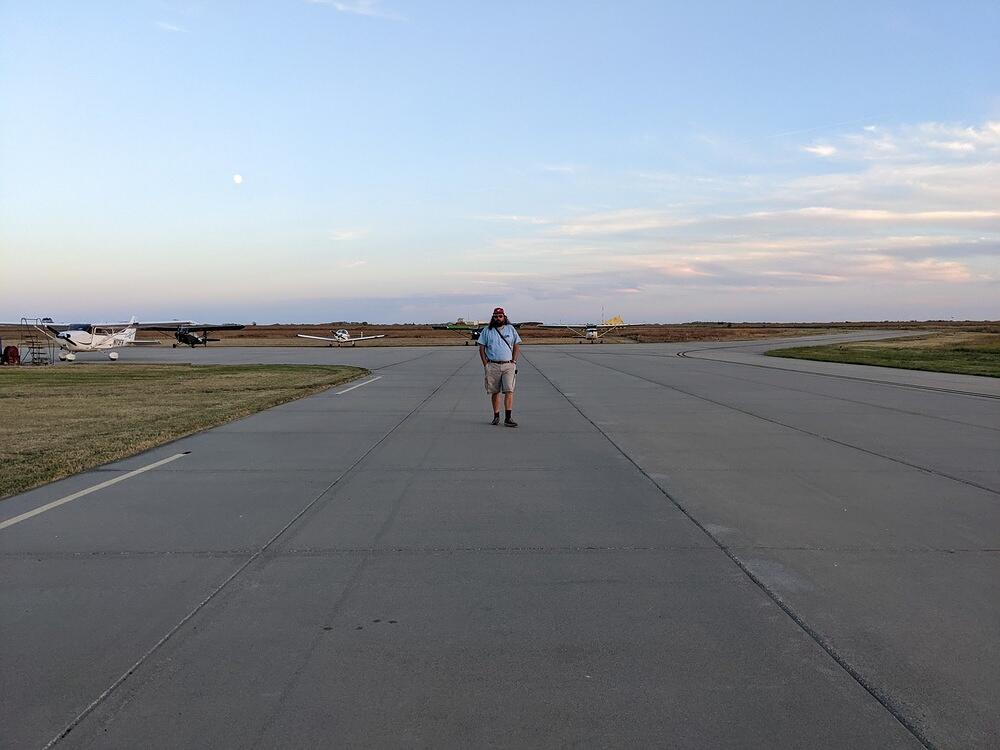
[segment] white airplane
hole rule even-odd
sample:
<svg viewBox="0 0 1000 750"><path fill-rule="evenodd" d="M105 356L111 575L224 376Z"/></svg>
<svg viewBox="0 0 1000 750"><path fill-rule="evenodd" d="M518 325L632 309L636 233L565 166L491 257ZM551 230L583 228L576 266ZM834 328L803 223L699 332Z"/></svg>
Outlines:
<svg viewBox="0 0 1000 750"><path fill-rule="evenodd" d="M132 346L160 345L159 341L135 340L137 330L145 328L179 327L190 324L190 321L173 321L150 323L137 323L134 316L128 323L83 323L57 324L46 318L38 329L55 341L60 349L58 357L62 361L75 361L77 353L86 352L107 351L109 360L116 361L120 357L116 349Z"/></svg>
<svg viewBox="0 0 1000 750"><path fill-rule="evenodd" d="M349 333L346 329L339 329L334 332L332 337L327 337L304 334L297 334L298 337L331 342L329 346L339 346L349 343L353 346L359 341L377 339L385 337L385 334L368 336L351 337Z"/></svg>
<svg viewBox="0 0 1000 750"><path fill-rule="evenodd" d="M606 335L624 327L628 327L620 316L615 316L598 324L589 323L585 324L548 325L538 326L542 328L567 328L577 336L586 340L591 343L601 343L601 339Z"/></svg>

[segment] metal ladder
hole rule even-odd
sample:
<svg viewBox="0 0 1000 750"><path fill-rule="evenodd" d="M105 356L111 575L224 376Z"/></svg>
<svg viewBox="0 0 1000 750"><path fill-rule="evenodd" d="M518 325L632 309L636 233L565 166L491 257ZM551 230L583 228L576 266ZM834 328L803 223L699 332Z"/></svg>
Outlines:
<svg viewBox="0 0 1000 750"><path fill-rule="evenodd" d="M53 364L55 360L55 342L44 330L42 320L38 318L22 317L20 327L21 351L21 365L46 365Z"/></svg>

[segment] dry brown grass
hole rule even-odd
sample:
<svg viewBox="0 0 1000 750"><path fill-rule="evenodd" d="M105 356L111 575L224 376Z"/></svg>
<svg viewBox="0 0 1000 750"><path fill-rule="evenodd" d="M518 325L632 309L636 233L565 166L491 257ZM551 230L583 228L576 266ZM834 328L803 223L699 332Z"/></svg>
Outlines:
<svg viewBox="0 0 1000 750"><path fill-rule="evenodd" d="M135 365L118 363L29 368L0 368L0 480L0 498L145 450L164 442L320 391L368 373L361 368L339 366L292 366L270 365L230 366Z"/></svg>

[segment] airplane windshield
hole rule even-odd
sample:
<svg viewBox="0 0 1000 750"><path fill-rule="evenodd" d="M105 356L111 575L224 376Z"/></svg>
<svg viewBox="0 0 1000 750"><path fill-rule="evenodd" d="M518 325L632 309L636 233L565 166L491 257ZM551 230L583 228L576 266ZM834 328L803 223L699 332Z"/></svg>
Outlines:
<svg viewBox="0 0 1000 750"><path fill-rule="evenodd" d="M83 331L89 333L93 332L91 324L87 323L74 323L69 325L67 330L79 331Z"/></svg>

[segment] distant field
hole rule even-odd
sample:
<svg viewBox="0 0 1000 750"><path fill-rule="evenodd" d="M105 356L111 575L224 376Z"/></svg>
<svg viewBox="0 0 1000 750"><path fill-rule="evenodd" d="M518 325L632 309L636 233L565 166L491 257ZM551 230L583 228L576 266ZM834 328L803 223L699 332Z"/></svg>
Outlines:
<svg viewBox="0 0 1000 750"><path fill-rule="evenodd" d="M769 356L880 366L996 377L1000 377L1000 333L972 333L951 331L936 333L925 336L887 341L854 342L822 346L781 349L767 352Z"/></svg>
<svg viewBox="0 0 1000 750"><path fill-rule="evenodd" d="M366 374L364 369L342 366L215 366L104 364L77 364L71 366L0 368L0 498L134 454L179 437L308 395Z"/></svg>

